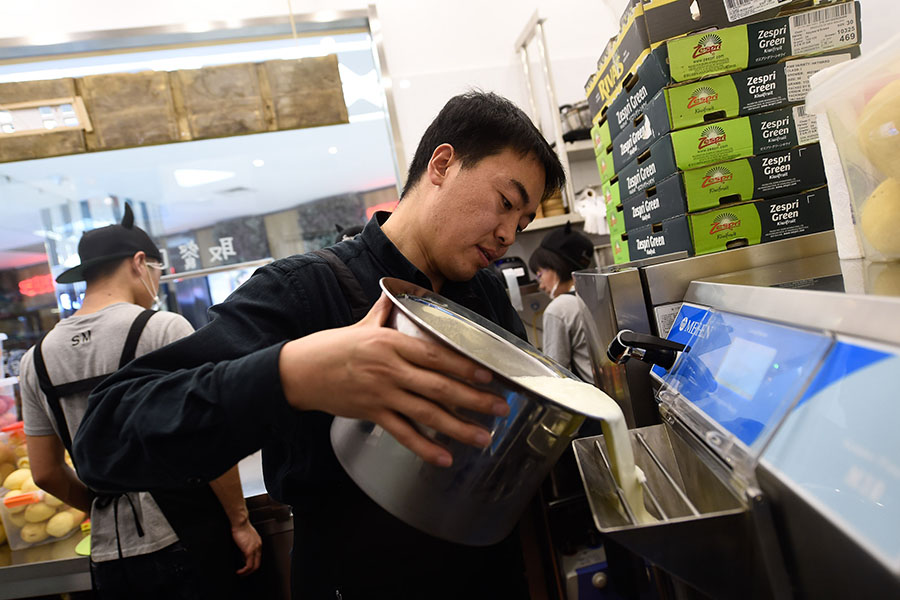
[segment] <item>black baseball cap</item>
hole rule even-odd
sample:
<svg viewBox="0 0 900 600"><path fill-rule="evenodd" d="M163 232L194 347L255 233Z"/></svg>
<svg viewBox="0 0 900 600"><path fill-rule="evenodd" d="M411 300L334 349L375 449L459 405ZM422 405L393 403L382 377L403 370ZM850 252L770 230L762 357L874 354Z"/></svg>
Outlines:
<svg viewBox="0 0 900 600"><path fill-rule="evenodd" d="M571 223L567 222L564 228L552 232L543 238L539 246L561 257L574 267L578 269L583 269L590 266L593 254L593 244L587 236L572 230Z"/></svg>
<svg viewBox="0 0 900 600"><path fill-rule="evenodd" d="M62 272L55 280L59 283L72 283L85 280L85 270L110 261L132 256L141 250L150 258L162 262L161 252L146 232L138 227L134 226L134 216L130 205L126 203L124 215L121 223L88 231L83 234L78 245L78 253L82 264Z"/></svg>

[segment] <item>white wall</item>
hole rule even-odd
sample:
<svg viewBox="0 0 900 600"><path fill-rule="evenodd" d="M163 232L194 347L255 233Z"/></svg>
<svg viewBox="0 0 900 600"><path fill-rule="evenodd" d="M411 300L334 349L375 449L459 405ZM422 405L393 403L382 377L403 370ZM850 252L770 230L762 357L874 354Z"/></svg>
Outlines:
<svg viewBox="0 0 900 600"><path fill-rule="evenodd" d="M424 128L449 96L473 87L496 91L527 107L524 77L512 45L535 10L545 17L549 51L560 104L583 98L583 84L595 67L595 62L607 39L614 33L618 16L626 0L456 0L448 3L429 0L376 0L375 4L382 19L388 67L395 81L408 80L409 88L395 87L401 134L407 156L411 155ZM37 36L52 42L55 34L114 29L271 16L287 16L288 0L159 0L138 3L119 0L39 0L17 1L0 1L0 37ZM864 49L874 47L891 35L896 0L862 0ZM365 8L366 0L290 0L295 13Z"/></svg>

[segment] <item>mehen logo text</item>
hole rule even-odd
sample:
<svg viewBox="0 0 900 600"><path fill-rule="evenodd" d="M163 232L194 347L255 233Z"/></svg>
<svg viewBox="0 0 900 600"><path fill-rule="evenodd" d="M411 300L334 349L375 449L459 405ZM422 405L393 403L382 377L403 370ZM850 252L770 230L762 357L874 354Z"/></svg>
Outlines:
<svg viewBox="0 0 900 600"><path fill-rule="evenodd" d="M699 139L698 149L703 149L709 146L715 145L725 141L726 139L726 132L721 127L713 126L703 130Z"/></svg>
<svg viewBox="0 0 900 600"><path fill-rule="evenodd" d="M722 49L722 40L717 34L709 34L702 36L694 48L693 57L695 59L701 56L712 54Z"/></svg>
<svg viewBox="0 0 900 600"><path fill-rule="evenodd" d="M704 104L709 104L717 100L719 97L718 93L712 88L708 86L703 86L694 91L688 101L687 109L691 109Z"/></svg>
<svg viewBox="0 0 900 600"><path fill-rule="evenodd" d="M723 213L715 218L711 226L709 234L712 235L722 231L732 230L740 225L741 221L735 214L729 213Z"/></svg>
<svg viewBox="0 0 900 600"><path fill-rule="evenodd" d="M706 188L710 186L727 182L732 180L734 176L730 170L725 167L715 167L706 172L700 188Z"/></svg>

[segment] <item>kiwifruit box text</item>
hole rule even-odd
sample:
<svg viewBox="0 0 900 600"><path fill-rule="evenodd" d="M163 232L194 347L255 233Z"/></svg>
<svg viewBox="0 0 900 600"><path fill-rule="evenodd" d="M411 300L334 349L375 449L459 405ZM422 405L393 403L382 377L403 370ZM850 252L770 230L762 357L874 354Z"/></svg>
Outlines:
<svg viewBox="0 0 900 600"><path fill-rule="evenodd" d="M642 63L637 67L633 75L625 79L622 89L611 102L606 113L610 135L613 140L642 110L655 95L669 83L669 75L666 46L661 45L652 50Z"/></svg>
<svg viewBox="0 0 900 600"><path fill-rule="evenodd" d="M693 250L689 226L686 216L682 216L642 227L623 234L623 239L627 239L630 261L683 251L687 251L689 255L693 255Z"/></svg>
<svg viewBox="0 0 900 600"><path fill-rule="evenodd" d="M667 41L670 72L672 81L682 82L774 63L786 58L814 54L861 44L861 32L858 2L847 2L748 24L729 27Z"/></svg>
<svg viewBox="0 0 900 600"><path fill-rule="evenodd" d="M802 103L810 89L809 77L822 69L850 60L854 54L858 55L858 46L838 53L797 59L669 88L665 92L668 99L669 119L672 130L679 129L717 120L772 110L793 104Z"/></svg>
<svg viewBox="0 0 900 600"><path fill-rule="evenodd" d="M827 182L819 143L717 164L682 172L687 210L693 212L715 207L726 202L734 202L782 196L819 187Z"/></svg>
<svg viewBox="0 0 900 600"><path fill-rule="evenodd" d="M809 192L776 198L728 205L716 209L688 214L695 255L701 255L744 245L750 245L830 230L833 226L831 207L827 191L824 187Z"/></svg>

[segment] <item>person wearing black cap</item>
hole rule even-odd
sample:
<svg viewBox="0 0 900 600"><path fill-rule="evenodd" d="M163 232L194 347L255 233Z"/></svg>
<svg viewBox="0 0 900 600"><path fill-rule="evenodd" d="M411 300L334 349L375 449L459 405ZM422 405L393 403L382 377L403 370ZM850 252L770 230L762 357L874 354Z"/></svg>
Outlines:
<svg viewBox="0 0 900 600"><path fill-rule="evenodd" d="M91 570L98 598L182 598L207 597L209 589L227 589L236 568L228 553L195 545L199 534L235 553L233 538L247 559L242 572L251 572L259 566L261 540L249 521L236 466L201 491L172 494L141 492L111 495L94 495L63 459L87 409L89 392L108 375L132 359L193 333L191 325L178 314L148 310L159 301L156 293L163 267L162 255L146 232L135 226L132 210L127 204L122 223L87 231L78 244L80 264L58 275L57 283L87 282L83 305L74 315L60 322L23 356L20 369L24 419L30 465L35 484L68 504L92 515ZM184 529L184 523L195 521L203 526ZM209 555L211 560L196 560Z"/></svg>
<svg viewBox="0 0 900 600"><path fill-rule="evenodd" d="M593 244L586 236L573 230L568 222L563 229L556 230L545 236L540 245L532 254L529 261L529 266L539 280L539 287L553 299L543 313L542 351L589 383L592 380L591 365L586 334L578 301L574 293L573 271L588 268L592 262Z"/></svg>

